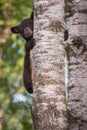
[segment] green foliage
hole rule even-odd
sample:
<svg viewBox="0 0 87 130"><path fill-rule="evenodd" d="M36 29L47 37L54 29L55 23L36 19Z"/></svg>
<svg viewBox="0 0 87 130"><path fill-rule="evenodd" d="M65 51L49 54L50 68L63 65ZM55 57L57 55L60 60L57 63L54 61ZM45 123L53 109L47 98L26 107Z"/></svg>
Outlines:
<svg viewBox="0 0 87 130"><path fill-rule="evenodd" d="M3 121L2 130L30 130L32 129L32 125L31 114L29 109L27 110L23 105L18 102L22 100L28 102L31 106L32 101L31 96L28 94L26 92L24 88L22 79L23 71L23 65L24 51L24 47L25 41L19 36L17 36L11 33L10 31L10 27L14 26L20 23L20 21L27 17L29 17L32 11L32 0L17 0L19 1L13 0L0 0L0 110L2 110L4 114L3 115Z"/></svg>

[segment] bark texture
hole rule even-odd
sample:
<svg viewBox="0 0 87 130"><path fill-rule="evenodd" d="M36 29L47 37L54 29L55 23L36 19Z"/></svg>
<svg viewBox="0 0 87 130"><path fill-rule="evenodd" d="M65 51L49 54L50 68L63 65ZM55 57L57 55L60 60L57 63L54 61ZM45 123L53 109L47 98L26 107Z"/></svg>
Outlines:
<svg viewBox="0 0 87 130"><path fill-rule="evenodd" d="M64 42L63 38L64 32L64 18L63 20L64 12L64 1L58 0L34 0L35 17L34 22L35 22L34 27L34 37L36 41L36 45L33 50L32 55L32 67L33 73L32 71L33 79L33 87L34 95L32 112L34 123L34 129L37 130L66 130L67 128L67 115L66 104L65 99L66 99L65 95L64 86L64 51L63 42Z"/></svg>
<svg viewBox="0 0 87 130"><path fill-rule="evenodd" d="M69 70L69 98L68 102L69 118L69 130L87 130L87 0L65 0L66 2L65 10L66 14L66 21L69 35L68 39L66 43L67 44L67 48L66 49L68 54Z"/></svg>

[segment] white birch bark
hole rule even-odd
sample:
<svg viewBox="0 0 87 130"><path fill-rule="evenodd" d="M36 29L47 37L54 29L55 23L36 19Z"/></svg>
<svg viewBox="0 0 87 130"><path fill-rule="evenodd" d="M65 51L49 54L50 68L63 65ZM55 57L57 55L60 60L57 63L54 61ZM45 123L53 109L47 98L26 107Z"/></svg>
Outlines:
<svg viewBox="0 0 87 130"><path fill-rule="evenodd" d="M64 31L64 17L63 19L64 13L64 0L34 0L34 9L35 13L34 24L34 37L36 40L36 44L32 52L32 65L33 83L33 87L34 95L32 112L34 124L34 129L37 130L66 130L67 128L67 120L66 99L64 87L64 49L63 45L64 39L63 41Z"/></svg>
<svg viewBox="0 0 87 130"><path fill-rule="evenodd" d="M87 130L87 0L66 0L66 9L65 7L66 13L66 21L68 29L69 35L68 41L65 43L68 44L67 51L68 55L69 69L69 98L68 102L69 118L69 130Z"/></svg>

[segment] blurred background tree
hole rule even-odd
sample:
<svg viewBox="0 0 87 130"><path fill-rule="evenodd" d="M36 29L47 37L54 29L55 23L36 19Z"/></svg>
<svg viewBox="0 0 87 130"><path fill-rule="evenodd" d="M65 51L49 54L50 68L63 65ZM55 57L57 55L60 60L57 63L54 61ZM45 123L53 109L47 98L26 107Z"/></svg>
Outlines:
<svg viewBox="0 0 87 130"><path fill-rule="evenodd" d="M17 25L25 18L29 17L32 11L32 0L0 0L0 130L31 130L32 128L32 123L31 114L28 108L27 110L22 103L18 103L22 101L26 102L31 105L32 103L32 97L26 91L23 86L23 82L22 78L23 72L23 65L24 51L24 47L25 41L19 36L14 35L10 32L10 28L13 26Z"/></svg>

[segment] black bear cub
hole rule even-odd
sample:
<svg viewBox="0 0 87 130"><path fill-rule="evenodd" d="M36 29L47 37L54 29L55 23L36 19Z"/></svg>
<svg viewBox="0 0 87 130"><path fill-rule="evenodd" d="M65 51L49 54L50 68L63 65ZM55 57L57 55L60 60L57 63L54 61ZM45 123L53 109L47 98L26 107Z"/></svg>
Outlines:
<svg viewBox="0 0 87 130"><path fill-rule="evenodd" d="M11 30L13 33L18 34L18 33L21 34L22 37L26 40L25 47L25 51L24 66L23 79L24 85L26 89L29 93L33 93L32 78L30 59L30 50L34 47L35 43L33 37L33 13L32 13L30 18L25 19L17 26L11 28Z"/></svg>

